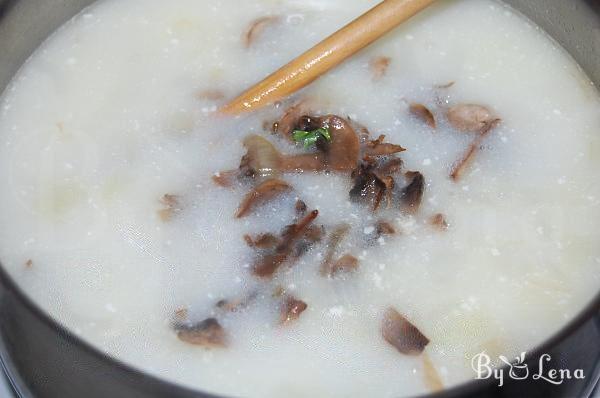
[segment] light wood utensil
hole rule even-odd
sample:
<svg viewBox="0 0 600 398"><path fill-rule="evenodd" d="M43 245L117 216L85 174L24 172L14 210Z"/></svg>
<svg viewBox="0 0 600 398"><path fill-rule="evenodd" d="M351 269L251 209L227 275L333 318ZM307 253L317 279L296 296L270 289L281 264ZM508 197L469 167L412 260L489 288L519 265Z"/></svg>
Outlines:
<svg viewBox="0 0 600 398"><path fill-rule="evenodd" d="M300 89L304 87L357 52L375 41L402 23L429 6L437 0L385 0L378 5L318 44L236 98L219 110L224 114L234 115L257 109L285 98Z"/></svg>

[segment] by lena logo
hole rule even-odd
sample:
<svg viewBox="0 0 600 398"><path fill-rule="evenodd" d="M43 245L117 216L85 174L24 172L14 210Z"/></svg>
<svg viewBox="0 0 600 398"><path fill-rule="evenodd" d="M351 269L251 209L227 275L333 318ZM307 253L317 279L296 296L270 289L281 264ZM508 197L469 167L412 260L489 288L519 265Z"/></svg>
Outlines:
<svg viewBox="0 0 600 398"><path fill-rule="evenodd" d="M576 379L586 379L582 369L577 369L573 371L569 369L554 369L547 366L551 359L550 354L543 354L539 359L537 372L530 374L529 366L525 362L526 352L523 352L512 361L501 355L498 358L502 363L508 367L508 374L506 374L507 368L503 366L499 367L494 366L490 357L485 351L476 355L472 358L471 365L476 374L476 379L488 379L493 378L497 380L500 387L504 385L507 377L514 380L525 380L530 378L534 380L542 380L555 385L561 385L565 380Z"/></svg>

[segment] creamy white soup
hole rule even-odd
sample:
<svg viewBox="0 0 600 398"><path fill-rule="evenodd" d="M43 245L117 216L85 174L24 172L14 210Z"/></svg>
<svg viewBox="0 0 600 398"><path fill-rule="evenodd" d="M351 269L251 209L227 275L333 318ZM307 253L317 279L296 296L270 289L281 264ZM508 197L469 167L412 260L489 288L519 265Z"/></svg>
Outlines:
<svg viewBox="0 0 600 398"><path fill-rule="evenodd" d="M600 285L600 178L600 100L597 90L569 55L532 23L502 3L494 0L449 0L436 4L291 98L246 116L225 117L216 112L225 102L376 4L377 0L172 0L101 0L75 17L45 42L19 72L0 99L0 262L34 301L74 333L111 356L157 376L203 391L239 397L399 397L446 389L475 377L470 359L479 352L511 358L538 345L571 320L592 298Z"/></svg>

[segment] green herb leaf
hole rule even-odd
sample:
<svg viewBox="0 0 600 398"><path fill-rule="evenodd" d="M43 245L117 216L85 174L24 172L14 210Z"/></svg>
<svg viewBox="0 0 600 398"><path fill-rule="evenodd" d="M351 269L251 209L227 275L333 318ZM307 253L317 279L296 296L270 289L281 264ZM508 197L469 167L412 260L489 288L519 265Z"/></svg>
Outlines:
<svg viewBox="0 0 600 398"><path fill-rule="evenodd" d="M331 142L331 135L328 129L324 128L320 128L313 131L294 130L292 134L293 140L298 143L303 143L304 147L308 149L316 145L319 138L324 138L327 142Z"/></svg>

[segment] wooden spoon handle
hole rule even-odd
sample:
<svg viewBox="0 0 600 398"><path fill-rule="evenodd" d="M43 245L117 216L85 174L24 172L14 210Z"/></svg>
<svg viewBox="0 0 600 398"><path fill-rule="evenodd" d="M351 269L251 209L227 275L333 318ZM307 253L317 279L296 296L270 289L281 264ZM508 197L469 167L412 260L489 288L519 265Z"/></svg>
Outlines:
<svg viewBox="0 0 600 398"><path fill-rule="evenodd" d="M256 109L282 99L304 87L357 52L427 7L436 0L384 0L384 1L280 69L221 108L221 113L233 115Z"/></svg>

